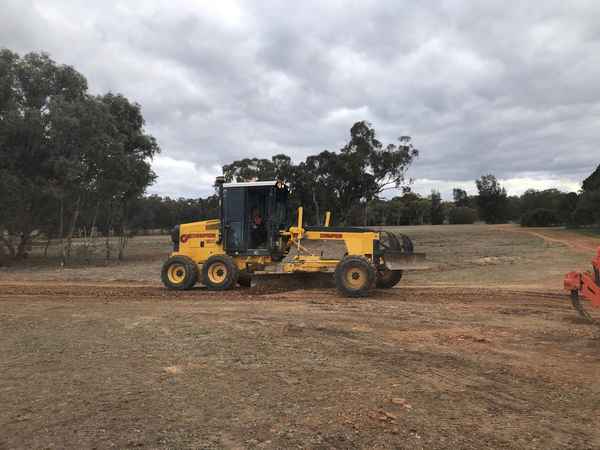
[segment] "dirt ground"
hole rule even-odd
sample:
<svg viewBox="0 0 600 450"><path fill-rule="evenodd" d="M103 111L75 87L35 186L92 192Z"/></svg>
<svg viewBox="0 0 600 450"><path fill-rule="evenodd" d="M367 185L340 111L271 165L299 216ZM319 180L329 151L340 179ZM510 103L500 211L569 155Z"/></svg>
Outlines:
<svg viewBox="0 0 600 450"><path fill-rule="evenodd" d="M249 289L218 293L199 288L185 293L164 290L157 279L161 260L168 251L168 238L135 238L128 262L94 267L78 266L61 269L33 257L26 266L3 268L0 278L0 448L349 448L466 449L497 448L600 449L600 328L581 322L560 290L564 271L587 268L599 240L562 230L523 230L513 227L441 226L404 228L432 263L431 271L407 274L398 289L376 291L368 300L341 299L332 289L280 290Z"/></svg>

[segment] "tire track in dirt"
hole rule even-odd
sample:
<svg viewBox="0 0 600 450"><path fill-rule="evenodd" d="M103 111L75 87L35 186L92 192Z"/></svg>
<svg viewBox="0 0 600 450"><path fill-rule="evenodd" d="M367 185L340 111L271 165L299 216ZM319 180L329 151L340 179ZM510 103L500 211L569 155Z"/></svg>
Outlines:
<svg viewBox="0 0 600 450"><path fill-rule="evenodd" d="M106 299L132 299L140 301L161 299L204 300L257 301L261 300L280 301L294 301L318 298L344 302L349 300L339 296L334 288L312 288L283 290L279 288L271 290L237 289L225 292L209 291L202 286L188 291L170 291L159 285L150 284L94 283L37 282L30 283L20 282L0 282L0 299L5 300L23 297L56 297L59 301L66 297L73 298ZM451 299L465 295L483 295L491 297L524 296L555 300L565 297L561 291L553 290L536 285L487 285L471 284L467 285L439 283L430 285L411 285L399 286L390 290L376 290L365 302L389 299L409 293L422 294L426 293L435 297L443 295Z"/></svg>
<svg viewBox="0 0 600 450"><path fill-rule="evenodd" d="M552 242L559 243L578 252L583 253L595 252L600 246L600 240L592 237L585 237L570 231L562 230L547 230L520 228L516 228L505 226L499 226L495 227L500 231L524 233L537 237L547 242ZM553 232L556 233L556 232L560 233L561 237L550 236Z"/></svg>

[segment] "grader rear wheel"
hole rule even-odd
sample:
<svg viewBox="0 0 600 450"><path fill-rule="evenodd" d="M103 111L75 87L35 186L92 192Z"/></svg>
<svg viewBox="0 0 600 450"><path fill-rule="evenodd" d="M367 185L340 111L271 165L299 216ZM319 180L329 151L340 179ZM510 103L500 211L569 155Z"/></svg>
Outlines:
<svg viewBox="0 0 600 450"><path fill-rule="evenodd" d="M340 293L348 297L354 298L367 296L375 281L376 275L374 267L366 258L359 256L345 256L338 264L335 271L335 279L336 287Z"/></svg>
<svg viewBox="0 0 600 450"><path fill-rule="evenodd" d="M238 280L239 271L232 258L226 255L213 255L207 259L202 268L203 282L209 289L216 290L226 290L235 287Z"/></svg>
<svg viewBox="0 0 600 450"><path fill-rule="evenodd" d="M186 290L192 288L197 281L198 275L198 268L195 262L188 257L184 256L172 256L163 265L161 273L161 279L163 283L167 288L177 290Z"/></svg>

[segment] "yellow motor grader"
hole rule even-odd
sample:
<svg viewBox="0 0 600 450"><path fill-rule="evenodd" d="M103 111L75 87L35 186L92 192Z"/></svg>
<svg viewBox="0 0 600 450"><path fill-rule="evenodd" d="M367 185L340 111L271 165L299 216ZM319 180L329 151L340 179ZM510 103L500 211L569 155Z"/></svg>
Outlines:
<svg viewBox="0 0 600 450"><path fill-rule="evenodd" d="M327 211L323 226L304 226L302 207L298 208L296 222L290 227L288 216L288 187L281 180L237 183L225 183L224 177L218 177L216 183L220 200L220 219L202 221L177 225L172 232L173 251L162 267L161 279L167 288L181 290L191 289L198 281L213 290L233 289L237 284L250 286L254 277L271 274L318 273L332 273L338 291L347 297L365 297L373 287L391 288L400 281L403 271L423 269L424 254L415 253L410 239L403 235L363 228L330 226L331 215Z"/></svg>

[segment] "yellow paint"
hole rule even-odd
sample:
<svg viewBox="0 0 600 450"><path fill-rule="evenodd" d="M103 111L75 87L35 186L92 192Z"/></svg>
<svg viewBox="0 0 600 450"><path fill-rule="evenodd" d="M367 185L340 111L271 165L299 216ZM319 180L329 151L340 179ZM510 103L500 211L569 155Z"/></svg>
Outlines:
<svg viewBox="0 0 600 450"><path fill-rule="evenodd" d="M347 286L353 289L358 289L362 287L366 282L367 274L363 268L353 267L344 274L344 280Z"/></svg>
<svg viewBox="0 0 600 450"><path fill-rule="evenodd" d="M209 265L208 272L208 277L211 282L215 284L219 284L223 283L226 279L228 270L226 265L220 262L216 262Z"/></svg>
<svg viewBox="0 0 600 450"><path fill-rule="evenodd" d="M185 278L186 274L186 270L184 264L172 264L168 269L167 274L169 281L174 284L179 284L183 282Z"/></svg>
<svg viewBox="0 0 600 450"><path fill-rule="evenodd" d="M200 266L212 255L221 255L225 254L219 235L219 220L209 220L180 225L180 239L178 252L173 252L171 256L182 255L189 257ZM325 232L307 231L303 230L303 210L301 206L298 210L298 219L297 226L290 227L288 231L281 232L281 235L289 237L289 246L294 245L301 249L303 240L344 240L348 255L357 255L371 259L373 255L373 242L379 239L379 232L343 232L331 231ZM291 261L281 265L284 272L308 272L331 271L337 266L338 260L327 260L314 256L301 254ZM232 256L234 262L241 271L247 269L248 265L267 266L273 262L270 256ZM328 211L324 222L329 225L330 215ZM186 235L185 242L181 238ZM170 280L175 283L179 282Z"/></svg>

